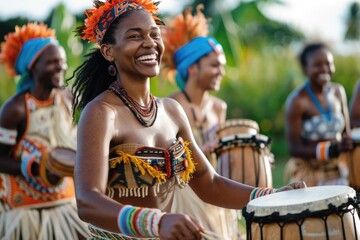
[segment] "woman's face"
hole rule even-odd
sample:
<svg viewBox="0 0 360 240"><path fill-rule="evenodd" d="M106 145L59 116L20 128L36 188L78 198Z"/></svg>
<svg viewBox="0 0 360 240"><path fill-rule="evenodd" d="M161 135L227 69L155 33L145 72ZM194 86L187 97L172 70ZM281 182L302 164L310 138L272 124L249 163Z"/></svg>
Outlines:
<svg viewBox="0 0 360 240"><path fill-rule="evenodd" d="M64 50L61 46L49 45L39 57L34 64L31 70L35 80L45 87L49 89L62 87L64 83L64 75L67 68L66 59L66 55Z"/></svg>
<svg viewBox="0 0 360 240"><path fill-rule="evenodd" d="M309 54L308 53L307 60L307 64L304 68L305 73L311 81L319 85L324 85L331 81L331 77L332 75L335 71L335 67L332 53L328 50L324 48L320 48Z"/></svg>
<svg viewBox="0 0 360 240"><path fill-rule="evenodd" d="M214 52L212 52L200 59L200 61L196 64L197 72L197 76L198 84L202 86L205 90L212 90L217 91L220 89L220 85L222 80L225 73L224 66L224 55L218 54Z"/></svg>
<svg viewBox="0 0 360 240"><path fill-rule="evenodd" d="M146 77L153 77L159 74L161 60L164 50L164 45L161 36L159 27L158 27L150 14L144 11L135 10L122 18L114 32L115 45L112 44L114 61L120 73L124 73L143 76Z"/></svg>

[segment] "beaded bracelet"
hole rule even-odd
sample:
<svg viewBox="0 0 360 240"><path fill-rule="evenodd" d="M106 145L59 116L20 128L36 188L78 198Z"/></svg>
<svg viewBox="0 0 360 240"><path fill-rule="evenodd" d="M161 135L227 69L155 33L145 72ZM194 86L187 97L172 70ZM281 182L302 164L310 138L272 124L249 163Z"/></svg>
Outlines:
<svg viewBox="0 0 360 240"><path fill-rule="evenodd" d="M258 187L254 188L250 194L250 198L249 199L250 201L256 198L266 195L271 194L277 192L277 189L268 187Z"/></svg>
<svg viewBox="0 0 360 240"><path fill-rule="evenodd" d="M316 159L320 161L325 161L329 159L329 151L331 144L331 142L329 141L322 141L324 142L319 142L316 146Z"/></svg>
<svg viewBox="0 0 360 240"><path fill-rule="evenodd" d="M30 154L23 158L22 157L21 164L21 172L26 179L34 178L34 176L32 172L32 167L33 163L37 161L38 160L36 154L34 153L32 154Z"/></svg>
<svg viewBox="0 0 360 240"><path fill-rule="evenodd" d="M129 205L124 205L119 212L118 217L118 227L121 233L131 236L140 237L159 237L159 224L162 217L165 213L160 211L159 209L137 207Z"/></svg>

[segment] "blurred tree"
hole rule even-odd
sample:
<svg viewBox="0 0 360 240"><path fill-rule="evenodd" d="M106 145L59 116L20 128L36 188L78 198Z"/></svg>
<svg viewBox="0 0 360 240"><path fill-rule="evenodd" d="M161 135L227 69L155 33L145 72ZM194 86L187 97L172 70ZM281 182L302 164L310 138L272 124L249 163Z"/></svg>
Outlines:
<svg viewBox="0 0 360 240"><path fill-rule="evenodd" d="M217 1L218 0L194 0L192 4L190 5L194 8L192 9L196 9L196 5L197 7L200 3L201 4L204 6L204 12L205 16L207 16L211 15L211 10L212 10L214 6Z"/></svg>
<svg viewBox="0 0 360 240"><path fill-rule="evenodd" d="M15 17L17 18L12 18L2 21L0 21L0 38L2 42L4 38L9 32L13 32L15 28L16 25L20 25L20 26L25 24L29 22L30 20L26 18L20 17Z"/></svg>
<svg viewBox="0 0 360 240"><path fill-rule="evenodd" d="M230 11L221 11L218 17L213 17L213 24L215 36L224 46L225 50L229 56L229 64L232 65L239 60L239 56L246 59L247 51L249 48L260 51L264 50L268 52L268 48L281 47L285 47L296 41L301 41L304 39L304 35L299 31L286 24L276 21L270 19L263 14L259 7L259 3L266 4L272 4L279 3L278 1L262 0L256 1L244 1Z"/></svg>
<svg viewBox="0 0 360 240"><path fill-rule="evenodd" d="M84 46L79 38L75 36L75 32L77 25L76 18L64 4L60 3L53 9L46 20L46 21L50 27L56 30L56 35L59 42L64 47L67 54L68 71L67 73L71 75L76 68L76 67L80 65L83 60Z"/></svg>
<svg viewBox="0 0 360 240"><path fill-rule="evenodd" d="M359 2L355 2L350 5L348 14L347 19L347 29L345 35L345 39L348 40L359 40L360 38L360 4Z"/></svg>

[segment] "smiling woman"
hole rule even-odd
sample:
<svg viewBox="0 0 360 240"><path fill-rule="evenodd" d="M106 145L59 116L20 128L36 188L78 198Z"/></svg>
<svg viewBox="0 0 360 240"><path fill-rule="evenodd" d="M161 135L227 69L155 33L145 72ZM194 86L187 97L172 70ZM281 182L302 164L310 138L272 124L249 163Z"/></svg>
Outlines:
<svg viewBox="0 0 360 240"><path fill-rule="evenodd" d="M208 203L228 208L242 209L251 196L259 196L275 192L275 189L258 189L232 181L218 175L195 142L187 117L180 104L169 98L157 98L150 93L150 78L159 74L159 68L164 48L158 24L163 23L155 15L157 11L157 4L150 0L108 0L104 2L97 1L94 8L86 11L85 25L78 29L82 39L97 43L98 47L90 53L85 61L75 72L75 79L73 91L75 96L74 108L81 110L81 114L78 127L78 149L75 167L75 176L76 196L79 216L89 224L89 228L94 238L127 239L149 238L154 239L200 239L204 231L197 220L188 215L177 213L170 213L175 187L183 187L189 184L196 194ZM285 186L284 190L303 187L302 182Z"/></svg>
<svg viewBox="0 0 360 240"><path fill-rule="evenodd" d="M76 150L76 126L72 125L71 110L71 95L69 89L63 88L64 74L67 68L65 52L56 39L54 30L49 28L43 23L29 23L23 26L16 26L15 31L10 33L5 37L5 41L1 43L0 60L6 68L11 76L19 75L20 79L17 83L17 92L2 105L0 112L0 237L6 239L34 239L45 240L86 238L88 235L85 223L78 218L75 203L75 194L72 178L47 167L50 157L56 152L59 160L68 155L58 149L64 149L72 153ZM73 166L75 153L68 157Z"/></svg>
<svg viewBox="0 0 360 240"><path fill-rule="evenodd" d="M288 96L286 108L286 135L289 147L289 151L291 158L287 164L287 173L291 178L291 180L305 180L308 186L331 185L347 185L348 171L344 157L340 153L352 150L352 142L350 136L350 122L345 91L343 85L331 81L335 70L333 55L329 48L324 44L320 42L306 44L299 57L300 63L306 78L307 78L304 84L296 89Z"/></svg>

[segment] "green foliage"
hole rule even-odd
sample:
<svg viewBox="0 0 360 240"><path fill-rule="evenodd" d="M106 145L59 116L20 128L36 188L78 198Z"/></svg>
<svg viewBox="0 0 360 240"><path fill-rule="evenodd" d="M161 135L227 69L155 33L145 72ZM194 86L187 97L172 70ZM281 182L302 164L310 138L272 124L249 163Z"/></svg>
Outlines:
<svg viewBox="0 0 360 240"><path fill-rule="evenodd" d="M352 3L349 9L348 17L347 22L347 29L345 35L345 39L350 40L359 40L360 36L360 4L359 2L355 2L353 3Z"/></svg>
<svg viewBox="0 0 360 240"><path fill-rule="evenodd" d="M1 63L0 65L0 107L1 107L6 100L12 95L16 92L16 84L14 80L9 76L5 70L4 66Z"/></svg>
<svg viewBox="0 0 360 240"><path fill-rule="evenodd" d="M75 31L77 26L77 22L75 16L67 9L65 5L61 3L57 7L53 9L52 13L50 14L49 23L50 27L56 30L56 36L61 45L64 47L67 54L67 60L68 66L67 77L71 76L76 68L81 64L83 60L84 46L82 42L79 38L75 36Z"/></svg>

